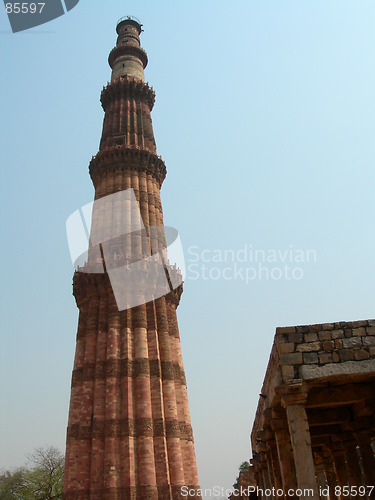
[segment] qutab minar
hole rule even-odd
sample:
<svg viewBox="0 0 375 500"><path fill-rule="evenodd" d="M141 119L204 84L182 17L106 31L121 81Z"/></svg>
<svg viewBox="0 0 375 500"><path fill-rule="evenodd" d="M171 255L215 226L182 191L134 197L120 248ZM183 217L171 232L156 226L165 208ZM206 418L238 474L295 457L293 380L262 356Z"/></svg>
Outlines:
<svg viewBox="0 0 375 500"><path fill-rule="evenodd" d="M140 215L145 229L144 234L136 232L117 237L105 245L99 245L100 255L89 249L86 263L74 273L73 291L79 310L76 350L72 379L70 407L68 425L63 499L95 499L168 500L186 498L186 491L199 490L196 461L176 312L182 291L182 284L151 300L124 309L118 307L110 275L115 259L128 265L141 260L151 248L151 254L166 252L160 189L166 174L165 164L157 154L151 118L155 97L154 91L144 80L144 70L148 61L146 53L140 45L141 24L135 17L126 17L117 22L117 46L110 52L109 61L112 71L111 82L102 90L101 101L105 114L99 151L90 164L90 173L95 189L95 202L131 189L136 198L136 210L123 209L124 205L114 203L111 223L115 228L124 218L132 222ZM100 233L100 213L93 211L92 230ZM94 268L99 261L105 264L103 273Z"/></svg>

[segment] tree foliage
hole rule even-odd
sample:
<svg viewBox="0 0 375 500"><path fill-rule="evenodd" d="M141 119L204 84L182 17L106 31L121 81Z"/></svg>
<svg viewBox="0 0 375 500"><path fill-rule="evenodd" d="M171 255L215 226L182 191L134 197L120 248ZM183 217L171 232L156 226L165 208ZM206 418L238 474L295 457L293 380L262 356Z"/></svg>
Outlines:
<svg viewBox="0 0 375 500"><path fill-rule="evenodd" d="M250 469L250 465L248 461L243 461L239 467L239 472L246 472ZM235 490L239 488L239 482L240 476L238 475L236 479L236 481L233 485L233 487Z"/></svg>
<svg viewBox="0 0 375 500"><path fill-rule="evenodd" d="M249 462L248 461L244 461L244 463L243 461L239 467L239 471L242 472L247 472L249 470L250 466Z"/></svg>
<svg viewBox="0 0 375 500"><path fill-rule="evenodd" d="M59 450L52 446L45 448L38 448L28 457L29 465L20 467L10 470L4 470L0 472L0 498L3 500L56 500L62 498L62 493L64 469L64 456Z"/></svg>

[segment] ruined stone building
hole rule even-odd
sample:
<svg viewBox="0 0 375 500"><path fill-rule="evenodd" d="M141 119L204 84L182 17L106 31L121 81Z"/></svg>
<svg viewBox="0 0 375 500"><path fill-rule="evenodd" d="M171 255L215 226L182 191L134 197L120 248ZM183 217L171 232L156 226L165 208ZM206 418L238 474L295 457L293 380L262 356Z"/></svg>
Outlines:
<svg viewBox="0 0 375 500"><path fill-rule="evenodd" d="M330 499L347 498L375 498L375 463L373 444L375 436L375 320L277 328L251 435L253 455L252 462L258 485L263 490L275 488L283 491L286 498L328 498L328 486ZM267 491L262 498L273 498L272 491ZM303 490L313 490L313 495L303 495Z"/></svg>
<svg viewBox="0 0 375 500"><path fill-rule="evenodd" d="M169 500L181 498L181 486L199 489L194 446L176 313L182 291L182 279L176 287L170 285L179 273L168 264L160 190L166 174L165 164L156 152L151 116L155 95L153 89L144 81L144 70L148 61L147 54L140 45L141 24L136 18L126 17L117 24L117 45L108 55L113 78L101 93L101 101L105 114L99 152L92 158L89 170L95 189L95 200L87 261L75 272L73 285L79 316L67 433L66 458L63 499L70 500L96 499ZM145 299L120 308L114 294L113 281L119 273L137 268L137 279L132 282L133 290L126 290L126 297L136 289ZM165 292L150 300L143 286L149 284L149 265L160 263L152 287L159 287L163 278L166 285ZM125 190L133 190L134 202L116 196ZM127 223L138 231L119 232L118 228ZM127 278L116 286L127 287Z"/></svg>
<svg viewBox="0 0 375 500"><path fill-rule="evenodd" d="M256 492L257 482L255 479L253 469L251 466L248 471L240 471L235 485L234 484L235 490L228 498L228 500L250 500L258 498Z"/></svg>

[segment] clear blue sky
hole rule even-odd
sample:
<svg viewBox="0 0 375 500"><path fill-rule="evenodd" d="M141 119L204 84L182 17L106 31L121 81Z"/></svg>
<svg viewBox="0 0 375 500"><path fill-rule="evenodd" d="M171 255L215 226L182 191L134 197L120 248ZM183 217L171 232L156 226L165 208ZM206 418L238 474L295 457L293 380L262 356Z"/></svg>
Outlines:
<svg viewBox="0 0 375 500"><path fill-rule="evenodd" d="M153 120L158 152L166 161L168 174L162 190L165 221L180 231L188 269L184 292L178 312L201 486L232 486L240 463L250 457L249 436L276 326L374 318L375 185L375 29L375 5L373 1L318 0L248 1L94 1L82 0L69 14L31 31L12 35L4 8L0 5L1 71L1 225L2 229L1 398L0 467L22 464L33 447L48 444L64 447L78 311L72 293L72 268L65 233L65 220L74 210L93 199L93 188L87 171L90 158L98 151L103 115L99 101L101 88L111 78L107 57L116 40L116 19L132 13L145 25L141 41L149 56L146 78L157 92ZM246 284L240 276L226 280L221 272L228 266L227 278L236 265L255 267L254 262L203 263L214 251L239 250L245 247L266 250L315 250L317 262L295 264L303 270L303 279L255 279ZM202 269L197 280L192 248L201 255L198 264L222 279L204 279ZM281 265L280 261L266 264L268 271Z"/></svg>

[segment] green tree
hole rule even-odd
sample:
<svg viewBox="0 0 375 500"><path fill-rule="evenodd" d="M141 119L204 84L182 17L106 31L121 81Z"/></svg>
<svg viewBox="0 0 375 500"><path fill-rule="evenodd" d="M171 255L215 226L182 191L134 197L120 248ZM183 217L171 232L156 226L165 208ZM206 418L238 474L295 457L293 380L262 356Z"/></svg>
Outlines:
<svg viewBox="0 0 375 500"><path fill-rule="evenodd" d="M8 500L21 499L26 498L27 482L26 476L28 472L24 467L20 467L14 470L7 470L0 472L0 498L4 500Z"/></svg>
<svg viewBox="0 0 375 500"><path fill-rule="evenodd" d="M250 466L249 462L248 461L244 461L244 463L243 461L239 467L239 471L242 472L247 472L249 470Z"/></svg>
<svg viewBox="0 0 375 500"><path fill-rule="evenodd" d="M64 469L64 457L60 451L54 447L51 446L47 448L38 448L28 457L29 461L29 466L17 468L0 472L0 498L3 500L57 500L62 498L62 493Z"/></svg>

